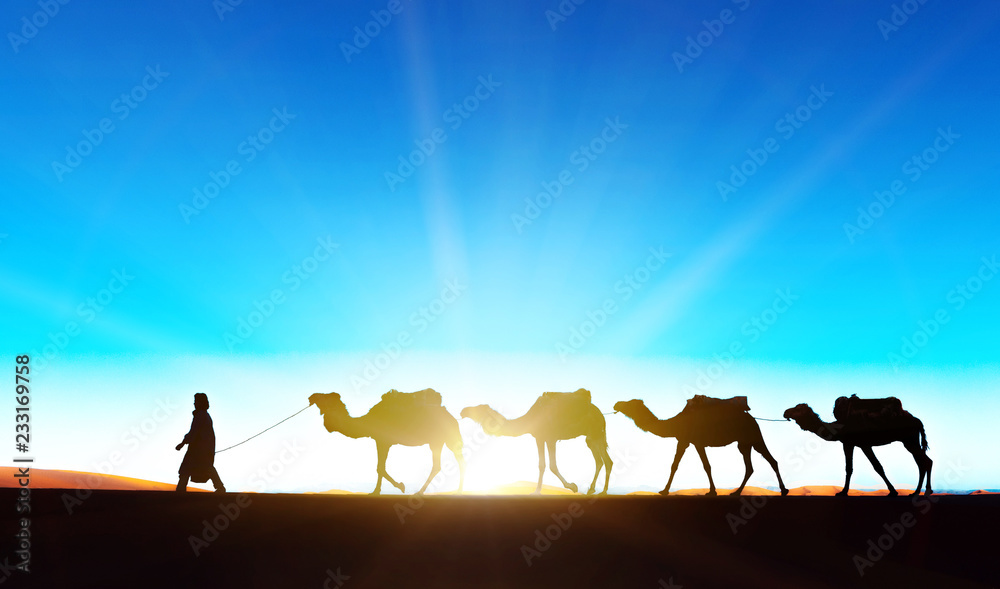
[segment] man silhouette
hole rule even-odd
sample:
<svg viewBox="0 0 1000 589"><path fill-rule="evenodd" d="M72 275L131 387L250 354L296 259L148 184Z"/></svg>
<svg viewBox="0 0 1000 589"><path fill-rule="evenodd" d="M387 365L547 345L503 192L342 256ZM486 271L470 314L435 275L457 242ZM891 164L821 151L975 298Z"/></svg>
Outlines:
<svg viewBox="0 0 1000 589"><path fill-rule="evenodd" d="M214 466L215 438L212 420L208 413L209 403L207 395L203 393L195 393L194 398L194 405L193 418L190 430L185 436L181 443L176 446L176 450L180 451L184 445L188 444L188 449L182 461L179 471L179 481L175 490L185 492L189 478L199 484L211 479L216 492L225 492L226 490Z"/></svg>

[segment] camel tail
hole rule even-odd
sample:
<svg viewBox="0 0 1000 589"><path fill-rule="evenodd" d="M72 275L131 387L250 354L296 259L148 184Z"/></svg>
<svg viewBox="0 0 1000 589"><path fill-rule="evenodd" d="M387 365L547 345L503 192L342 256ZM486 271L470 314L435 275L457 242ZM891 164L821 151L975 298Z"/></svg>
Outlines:
<svg viewBox="0 0 1000 589"><path fill-rule="evenodd" d="M921 446L922 450L926 452L930 448L928 443L927 438L925 431L921 425L920 433L921 441Z"/></svg>

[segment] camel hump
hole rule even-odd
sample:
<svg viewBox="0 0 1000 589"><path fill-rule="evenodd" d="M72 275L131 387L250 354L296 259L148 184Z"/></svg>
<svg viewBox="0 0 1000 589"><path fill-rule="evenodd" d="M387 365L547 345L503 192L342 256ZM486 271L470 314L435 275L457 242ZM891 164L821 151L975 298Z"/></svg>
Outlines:
<svg viewBox="0 0 1000 589"><path fill-rule="evenodd" d="M862 399L855 395L849 397L840 397L835 401L833 413L837 421L884 419L888 419L909 416L908 412L903 409L901 401L895 397L868 399Z"/></svg>
<svg viewBox="0 0 1000 589"><path fill-rule="evenodd" d="M405 406L423 405L430 406L442 406L442 398L440 393L430 388L410 393L400 392L393 389L381 396L383 401L394 405Z"/></svg>
<svg viewBox="0 0 1000 589"><path fill-rule="evenodd" d="M728 408L737 409L748 413L750 410L746 396L737 396L726 399L715 398L703 395L696 395L686 402L685 410L707 408Z"/></svg>
<svg viewBox="0 0 1000 589"><path fill-rule="evenodd" d="M544 392L542 396L545 399L559 402L560 401L573 402L589 404L591 403L591 394L589 390L581 388L573 392Z"/></svg>

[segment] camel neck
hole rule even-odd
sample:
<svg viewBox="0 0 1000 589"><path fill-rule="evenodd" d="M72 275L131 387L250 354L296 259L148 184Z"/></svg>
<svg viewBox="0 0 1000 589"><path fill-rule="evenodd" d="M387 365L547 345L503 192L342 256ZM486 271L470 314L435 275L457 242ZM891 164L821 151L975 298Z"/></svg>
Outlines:
<svg viewBox="0 0 1000 589"><path fill-rule="evenodd" d="M643 405L636 410L633 420L637 427L643 430L661 437L676 437L676 428L674 422L674 418L663 420L658 419L648 408Z"/></svg>
<svg viewBox="0 0 1000 589"><path fill-rule="evenodd" d="M514 437L520 436L530 432L532 430L531 423L531 419L528 414L509 420L503 418L498 412L497 415L501 421L498 430L499 435Z"/></svg>
<svg viewBox="0 0 1000 589"><path fill-rule="evenodd" d="M366 437L371 437L371 431L367 423L367 416L355 417L351 417L346 411L335 420L335 431L339 432L347 437L356 439Z"/></svg>
<svg viewBox="0 0 1000 589"><path fill-rule="evenodd" d="M838 438L835 432L835 424L826 423L816 415L812 415L801 420L800 425L806 430L811 432L827 441L837 441Z"/></svg>

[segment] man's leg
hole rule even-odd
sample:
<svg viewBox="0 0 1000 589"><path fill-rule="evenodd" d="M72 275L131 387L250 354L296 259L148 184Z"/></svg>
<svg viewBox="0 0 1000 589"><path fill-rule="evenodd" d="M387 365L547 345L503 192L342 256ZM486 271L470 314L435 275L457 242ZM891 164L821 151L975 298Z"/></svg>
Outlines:
<svg viewBox="0 0 1000 589"><path fill-rule="evenodd" d="M176 488L176 491L181 492L186 492L186 487L190 477L189 473L185 471L181 471L179 474L179 481Z"/></svg>
<svg viewBox="0 0 1000 589"><path fill-rule="evenodd" d="M211 480L216 492L226 492L225 486L222 482L220 477L215 467L212 467Z"/></svg>

